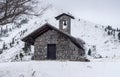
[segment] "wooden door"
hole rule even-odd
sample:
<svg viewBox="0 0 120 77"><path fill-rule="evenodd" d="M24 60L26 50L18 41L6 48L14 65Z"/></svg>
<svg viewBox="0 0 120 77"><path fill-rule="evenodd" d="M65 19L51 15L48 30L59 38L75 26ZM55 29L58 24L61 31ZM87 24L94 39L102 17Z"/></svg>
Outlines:
<svg viewBox="0 0 120 77"><path fill-rule="evenodd" d="M47 59L54 60L56 59L56 44L48 44L47 47Z"/></svg>

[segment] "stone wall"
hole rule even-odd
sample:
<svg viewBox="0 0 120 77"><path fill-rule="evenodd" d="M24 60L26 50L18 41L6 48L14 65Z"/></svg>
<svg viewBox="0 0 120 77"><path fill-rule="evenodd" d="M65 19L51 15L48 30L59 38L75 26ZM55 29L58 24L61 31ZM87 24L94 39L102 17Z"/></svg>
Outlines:
<svg viewBox="0 0 120 77"><path fill-rule="evenodd" d="M59 60L70 60L74 61L79 60L83 60L83 58L84 54L85 54L83 50L80 49L73 44L68 38L57 32L53 30L51 30L47 31L47 32L43 34L35 40L34 46L36 47L34 47L35 49L33 58L36 60L46 60L47 58L47 44L56 44L56 59Z"/></svg>

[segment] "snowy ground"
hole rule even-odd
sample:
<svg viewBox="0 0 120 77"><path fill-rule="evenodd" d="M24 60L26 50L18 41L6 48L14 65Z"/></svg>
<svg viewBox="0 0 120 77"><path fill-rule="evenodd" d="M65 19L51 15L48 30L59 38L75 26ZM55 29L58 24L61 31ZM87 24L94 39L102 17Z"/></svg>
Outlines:
<svg viewBox="0 0 120 77"><path fill-rule="evenodd" d="M32 61L28 62L16 62L8 63L10 62L6 63L0 63L0 77L120 77L120 72L119 74L120 69L119 64L120 66L120 62L79 62L63 61Z"/></svg>

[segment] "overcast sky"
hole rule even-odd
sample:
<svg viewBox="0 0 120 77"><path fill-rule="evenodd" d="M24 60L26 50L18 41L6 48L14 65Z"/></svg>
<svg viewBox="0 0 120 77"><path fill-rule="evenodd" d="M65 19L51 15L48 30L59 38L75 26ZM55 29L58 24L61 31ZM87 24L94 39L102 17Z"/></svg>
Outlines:
<svg viewBox="0 0 120 77"><path fill-rule="evenodd" d="M91 21L98 24L106 25L110 24L108 25L119 26L120 28L120 0L51 0L52 3L59 8L70 11L73 14L79 18L81 18L85 20Z"/></svg>

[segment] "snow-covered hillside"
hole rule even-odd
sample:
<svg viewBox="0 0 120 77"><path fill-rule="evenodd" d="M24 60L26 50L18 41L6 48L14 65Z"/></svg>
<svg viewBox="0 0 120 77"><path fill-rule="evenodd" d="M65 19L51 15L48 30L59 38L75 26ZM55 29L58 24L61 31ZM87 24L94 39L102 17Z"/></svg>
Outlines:
<svg viewBox="0 0 120 77"><path fill-rule="evenodd" d="M85 77L119 77L120 75L119 73L120 69L119 67L120 63L120 62L106 62L108 63L100 62L67 62L51 61L32 61L30 62L17 62L5 63L1 63L0 66L0 77L82 77L80 76Z"/></svg>
<svg viewBox="0 0 120 77"><path fill-rule="evenodd" d="M16 55L24 51L22 49L24 46L24 42L21 41L21 38L25 37L27 35L38 28L42 26L43 24L48 23L58 28L59 24L60 23L56 20L55 19L56 16L64 12L67 13L67 12L56 8L53 6L51 6L41 17L29 16L28 17L24 16L19 19L19 23L13 23L3 26L2 26L0 31L5 31L5 33L0 35L0 44L1 50L4 46L7 47L6 49L2 51L2 54L0 54L0 62L4 62L13 61ZM105 31L106 26L101 25L89 22L89 21L84 20L80 18L75 17L75 18L72 22L71 27L72 25L71 32L72 30L72 35L78 38L80 38L86 42L85 46L86 50L86 54L90 48L92 50L92 54L95 58L96 55L101 55L103 57L120 57L120 43L117 36L118 32L116 30L115 35L116 36L110 35L108 35L107 31ZM43 4L45 7L44 3ZM14 39L14 44L13 42Z"/></svg>

